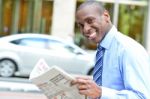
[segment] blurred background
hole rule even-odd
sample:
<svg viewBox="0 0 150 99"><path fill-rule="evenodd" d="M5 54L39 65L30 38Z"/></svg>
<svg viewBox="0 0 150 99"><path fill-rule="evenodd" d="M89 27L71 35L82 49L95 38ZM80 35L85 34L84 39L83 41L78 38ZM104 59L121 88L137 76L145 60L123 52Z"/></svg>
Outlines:
<svg viewBox="0 0 150 99"><path fill-rule="evenodd" d="M68 44L67 49L74 59L76 55L78 60L82 60L80 64L87 61L80 56L86 53L84 52L90 53L91 57L93 57L95 53L96 48L96 44L86 39L82 36L76 23L75 22L75 13L76 9L81 3L86 0L0 0L0 38L13 35L20 34L45 34L49 36L54 36L60 38L66 42L72 43L85 51L85 52L77 50L72 51L72 48L77 49L69 45ZM150 54L150 1L148 0L96 0L103 2L107 9L110 13L112 19L111 19L113 23L118 29L120 31L126 35L131 37L143 45ZM26 89L24 87L20 87L16 90L13 86L17 86L19 83L24 84L29 84L28 86L32 85L28 80L28 78L20 76L14 76L13 71L16 69L12 69L12 75L5 77L0 77L0 82L2 85L0 88L0 98L5 99L10 99L10 97L6 94L10 94L15 97L11 99L18 99L24 95L26 98L24 99L32 99L36 96L37 99L41 96L41 99L46 99L46 97L41 94L34 84L33 87ZM1 61L4 54L0 54L0 60L1 62L0 67L0 71L5 70L3 74L8 74L7 72L11 71L7 70L13 66L8 64L10 64L10 60L7 55L7 61ZM84 73L86 75L91 74L92 68L92 63L88 63L90 64ZM19 44L15 39L9 41L14 44L19 45ZM5 49L1 50L4 47L0 44L0 51L7 50ZM11 59L11 64L15 62ZM28 93L23 95L22 92ZM64 43L65 47L66 49L66 43ZM3 66L7 67L9 68L4 68ZM17 63L16 61L15 67ZM93 61L93 59L90 60ZM47 50L42 50L45 51ZM72 69L74 68L69 68ZM79 69L82 70L84 69ZM20 85L23 86L25 85Z"/></svg>
<svg viewBox="0 0 150 99"><path fill-rule="evenodd" d="M78 45L86 49L94 49L95 51L96 46L92 42L88 41L84 38L82 36L76 24L75 23L75 13L76 9L80 3L81 3L85 0L0 0L0 36L4 36L9 35L24 33L38 33L52 35L58 36L67 40L73 41L74 42ZM147 48L150 46L146 43L148 43L149 33L148 27L150 27L149 24L149 11L148 6L149 0L96 0L103 2L106 7L110 12L113 24L116 25L121 32L133 38L142 44Z"/></svg>

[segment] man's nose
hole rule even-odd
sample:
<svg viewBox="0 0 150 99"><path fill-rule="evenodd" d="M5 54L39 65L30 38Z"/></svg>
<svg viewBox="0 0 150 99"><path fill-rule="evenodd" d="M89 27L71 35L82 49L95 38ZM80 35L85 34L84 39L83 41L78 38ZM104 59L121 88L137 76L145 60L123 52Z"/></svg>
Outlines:
<svg viewBox="0 0 150 99"><path fill-rule="evenodd" d="M91 28L89 24L85 24L84 27L84 32L88 32L90 29Z"/></svg>

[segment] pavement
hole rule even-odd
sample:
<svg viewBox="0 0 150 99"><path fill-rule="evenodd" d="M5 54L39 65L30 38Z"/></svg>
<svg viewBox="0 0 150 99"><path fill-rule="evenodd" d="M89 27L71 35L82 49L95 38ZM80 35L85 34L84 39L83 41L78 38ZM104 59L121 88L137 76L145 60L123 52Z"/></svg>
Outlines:
<svg viewBox="0 0 150 99"><path fill-rule="evenodd" d="M0 78L0 99L47 99L45 95L33 84L26 78Z"/></svg>
<svg viewBox="0 0 150 99"><path fill-rule="evenodd" d="M33 84L27 79L29 78L19 78L15 77L17 78L13 77L15 78L0 78L0 93L2 91L6 91L21 92L40 92L39 88Z"/></svg>
<svg viewBox="0 0 150 99"><path fill-rule="evenodd" d="M0 92L0 99L47 99L47 98L44 94L36 93L30 93L16 92L6 92L2 91L4 92Z"/></svg>

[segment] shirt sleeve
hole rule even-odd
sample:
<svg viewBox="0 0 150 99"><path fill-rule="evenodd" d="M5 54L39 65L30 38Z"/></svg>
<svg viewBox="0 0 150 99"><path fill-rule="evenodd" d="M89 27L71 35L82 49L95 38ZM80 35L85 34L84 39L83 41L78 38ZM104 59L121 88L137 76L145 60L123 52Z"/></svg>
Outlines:
<svg viewBox="0 0 150 99"><path fill-rule="evenodd" d="M134 93L132 90L123 90L119 91L112 89L104 87L102 87L102 95L100 99L148 99L148 98L140 96L140 93ZM139 94L139 96L137 95Z"/></svg>

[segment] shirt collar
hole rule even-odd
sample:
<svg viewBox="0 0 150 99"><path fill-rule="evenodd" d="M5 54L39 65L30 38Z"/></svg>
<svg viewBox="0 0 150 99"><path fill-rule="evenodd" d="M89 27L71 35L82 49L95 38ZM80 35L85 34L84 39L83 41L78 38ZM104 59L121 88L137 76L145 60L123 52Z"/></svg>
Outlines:
<svg viewBox="0 0 150 99"><path fill-rule="evenodd" d="M113 25L111 29L109 31L105 36L103 40L102 40L98 46L98 47L101 46L106 49L109 49L114 36L115 36L115 34L117 31L116 27Z"/></svg>

